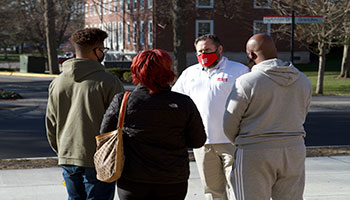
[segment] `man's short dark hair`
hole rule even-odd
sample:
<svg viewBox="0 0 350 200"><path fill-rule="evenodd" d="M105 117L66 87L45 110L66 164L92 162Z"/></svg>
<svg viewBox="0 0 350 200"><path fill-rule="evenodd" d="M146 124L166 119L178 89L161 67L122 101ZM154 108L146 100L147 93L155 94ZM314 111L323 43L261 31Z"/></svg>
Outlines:
<svg viewBox="0 0 350 200"><path fill-rule="evenodd" d="M84 50L89 49L97 45L102 43L102 45L104 41L108 36L108 34L104 31L100 29L96 28L83 28L85 29L81 29L77 30L74 32L69 40L73 43L74 46L80 50Z"/></svg>
<svg viewBox="0 0 350 200"><path fill-rule="evenodd" d="M219 38L217 38L219 37L213 34L206 34L204 35L203 35L197 38L194 43L194 46L196 46L199 41L203 41L208 39L212 40L216 47L218 48L220 45L223 46Z"/></svg>

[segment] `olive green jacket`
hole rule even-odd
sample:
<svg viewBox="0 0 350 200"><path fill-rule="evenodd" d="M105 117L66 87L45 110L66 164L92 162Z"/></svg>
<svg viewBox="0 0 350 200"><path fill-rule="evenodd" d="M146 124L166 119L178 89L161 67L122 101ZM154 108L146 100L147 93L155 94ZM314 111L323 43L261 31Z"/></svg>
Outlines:
<svg viewBox="0 0 350 200"><path fill-rule="evenodd" d="M104 67L96 61L78 58L79 59L71 59L63 63L62 72L59 76L52 81L49 88L49 95L46 116L46 127L48 140L51 147L56 153L58 157L58 165L73 165L85 167L94 167L93 158L96 148L95 136L99 134L100 125L104 114L115 94L124 91L121 81L116 77L105 71Z"/></svg>

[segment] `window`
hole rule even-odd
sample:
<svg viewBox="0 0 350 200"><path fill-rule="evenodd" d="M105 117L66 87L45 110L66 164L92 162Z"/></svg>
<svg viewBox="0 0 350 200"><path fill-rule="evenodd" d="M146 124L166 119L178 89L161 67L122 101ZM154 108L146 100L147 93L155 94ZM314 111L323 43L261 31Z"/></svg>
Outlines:
<svg viewBox="0 0 350 200"><path fill-rule="evenodd" d="M103 0L103 15L105 15L107 10L106 11L107 4L107 0Z"/></svg>
<svg viewBox="0 0 350 200"><path fill-rule="evenodd" d="M98 15L97 14L97 7L96 3L93 4L94 10L94 16Z"/></svg>
<svg viewBox="0 0 350 200"><path fill-rule="evenodd" d="M117 0L114 0L114 12L117 12L118 3Z"/></svg>
<svg viewBox="0 0 350 200"><path fill-rule="evenodd" d="M124 10L124 0L120 0L120 12L123 12Z"/></svg>
<svg viewBox="0 0 350 200"><path fill-rule="evenodd" d="M214 0L196 0L196 7L201 8L213 8L214 2Z"/></svg>
<svg viewBox="0 0 350 200"><path fill-rule="evenodd" d="M152 8L153 1L152 3L152 1L154 0L148 0L148 8Z"/></svg>
<svg viewBox="0 0 350 200"><path fill-rule="evenodd" d="M109 14L113 13L112 12L112 6L113 8L112 1L114 0L109 0L109 6L108 11L109 9Z"/></svg>
<svg viewBox="0 0 350 200"><path fill-rule="evenodd" d="M89 10L90 16L93 16L93 4L90 4L90 10L89 8L90 12Z"/></svg>
<svg viewBox="0 0 350 200"><path fill-rule="evenodd" d="M123 36L123 30L124 32L123 28L123 24L124 23L120 22L118 24L118 37L119 35L118 39L119 49L123 49L124 48L123 44L124 46L123 41L124 41Z"/></svg>
<svg viewBox="0 0 350 200"><path fill-rule="evenodd" d="M89 15L89 5L87 4L85 4L85 17L88 17Z"/></svg>
<svg viewBox="0 0 350 200"><path fill-rule="evenodd" d="M152 20L148 21L148 44L151 45L152 45L153 41L153 30L152 21L150 21Z"/></svg>
<svg viewBox="0 0 350 200"><path fill-rule="evenodd" d="M137 32L137 22L133 22L133 44L136 44L137 42L136 34Z"/></svg>
<svg viewBox="0 0 350 200"><path fill-rule="evenodd" d="M144 40L145 38L144 33L145 35L144 30L144 21L141 21L140 24L140 44L143 45L144 45Z"/></svg>
<svg viewBox="0 0 350 200"><path fill-rule="evenodd" d="M103 7L102 2L99 2L98 4L100 9L98 10L100 10L99 15L103 15Z"/></svg>
<svg viewBox="0 0 350 200"><path fill-rule="evenodd" d="M140 0L140 9L144 9L144 0Z"/></svg>
<svg viewBox="0 0 350 200"><path fill-rule="evenodd" d="M269 24L265 24L264 25L263 20L254 20L254 31L253 33L255 34L260 33L264 33L268 35L270 35L270 33L271 25Z"/></svg>
<svg viewBox="0 0 350 200"><path fill-rule="evenodd" d="M111 49L113 49L113 32L112 25L111 23L107 23L107 28L108 38L107 47Z"/></svg>
<svg viewBox="0 0 350 200"><path fill-rule="evenodd" d="M131 23L127 22L127 27L126 34L127 40L127 44L130 44L130 24Z"/></svg>
<svg viewBox="0 0 350 200"><path fill-rule="evenodd" d="M133 9L136 10L137 8L137 0L133 0Z"/></svg>
<svg viewBox="0 0 350 200"><path fill-rule="evenodd" d="M115 22L113 22L112 25L113 41L113 50L117 50L118 48L118 36L117 27L117 23Z"/></svg>
<svg viewBox="0 0 350 200"><path fill-rule="evenodd" d="M128 10L130 10L130 0L126 0L128 1L125 3L127 3L126 8Z"/></svg>
<svg viewBox="0 0 350 200"><path fill-rule="evenodd" d="M271 1L269 0L254 0L254 8L270 8L271 4Z"/></svg>
<svg viewBox="0 0 350 200"><path fill-rule="evenodd" d="M202 35L209 34L213 34L213 20L196 20L196 38L197 38Z"/></svg>

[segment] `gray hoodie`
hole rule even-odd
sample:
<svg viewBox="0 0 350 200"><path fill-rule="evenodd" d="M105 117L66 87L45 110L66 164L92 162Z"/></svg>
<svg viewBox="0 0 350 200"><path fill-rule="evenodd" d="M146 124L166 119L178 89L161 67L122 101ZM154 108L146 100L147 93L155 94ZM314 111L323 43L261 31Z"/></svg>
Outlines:
<svg viewBox="0 0 350 200"><path fill-rule="evenodd" d="M231 141L238 145L244 145L278 141L296 137L305 136L305 131L303 126L310 104L312 92L312 87L310 82L306 76L288 62L284 62L278 59L272 59L261 62L252 68L252 72L246 74L238 78L234 87L226 103L226 110L224 116L224 130L225 134Z"/></svg>

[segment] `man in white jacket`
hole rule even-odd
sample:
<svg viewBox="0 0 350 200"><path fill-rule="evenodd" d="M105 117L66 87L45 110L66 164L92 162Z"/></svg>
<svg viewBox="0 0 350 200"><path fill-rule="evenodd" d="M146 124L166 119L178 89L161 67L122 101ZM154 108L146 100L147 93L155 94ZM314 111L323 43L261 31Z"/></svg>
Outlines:
<svg viewBox="0 0 350 200"><path fill-rule="evenodd" d="M305 131L303 126L310 104L312 92L311 84L307 77L290 63L277 59L277 50L271 37L263 34L258 34L251 37L247 42L246 49L248 56L255 64L252 68L252 72L239 77L226 103L226 110L224 116L224 131L226 135L237 147L232 179L237 200L250 200L273 199L284 200L288 199L295 200L301 200L303 195L305 180L305 160L306 154L304 141Z"/></svg>
<svg viewBox="0 0 350 200"><path fill-rule="evenodd" d="M230 175L232 170L233 156L235 149L228 139L224 134L223 127L223 117L225 109L225 103L227 98L231 91L236 79L243 74L249 72L249 68L242 64L228 60L226 57L222 56L223 50L222 44L217 36L208 34L196 38L195 45L197 56L199 63L189 67L182 73L171 90L190 96L196 105L201 115L207 136L206 144L202 147L194 150L194 154L199 172L204 188L205 196L207 200L219 200L234 199L233 189L230 183Z"/></svg>

